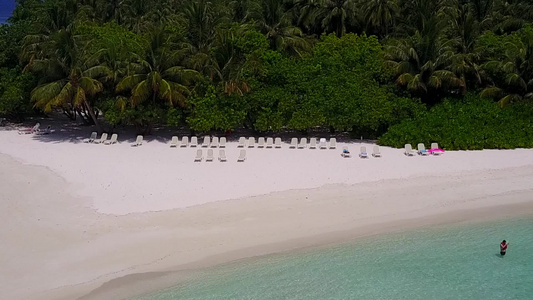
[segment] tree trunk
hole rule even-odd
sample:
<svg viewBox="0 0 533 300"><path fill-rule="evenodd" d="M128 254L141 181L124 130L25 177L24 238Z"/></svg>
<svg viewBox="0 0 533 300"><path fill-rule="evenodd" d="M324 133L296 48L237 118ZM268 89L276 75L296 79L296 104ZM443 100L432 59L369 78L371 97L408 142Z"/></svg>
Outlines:
<svg viewBox="0 0 533 300"><path fill-rule="evenodd" d="M85 100L85 105L88 112L92 120L93 121L97 131L100 133L102 133L102 129L99 123L98 122L97 117L94 112L92 108L87 100Z"/></svg>

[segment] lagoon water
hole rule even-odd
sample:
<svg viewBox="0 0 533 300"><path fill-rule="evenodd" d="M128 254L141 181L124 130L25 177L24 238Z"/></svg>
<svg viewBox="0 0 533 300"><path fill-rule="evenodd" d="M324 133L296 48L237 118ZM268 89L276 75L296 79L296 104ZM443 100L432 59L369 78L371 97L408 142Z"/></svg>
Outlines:
<svg viewBox="0 0 533 300"><path fill-rule="evenodd" d="M533 218L527 218L486 223L449 225L422 229L408 232L394 233L360 239L350 243L317 249L250 259L201 271L180 285L134 299L138 300L201 299L401 299L533 299ZM507 255L502 258L499 254L499 244L503 238L510 243Z"/></svg>

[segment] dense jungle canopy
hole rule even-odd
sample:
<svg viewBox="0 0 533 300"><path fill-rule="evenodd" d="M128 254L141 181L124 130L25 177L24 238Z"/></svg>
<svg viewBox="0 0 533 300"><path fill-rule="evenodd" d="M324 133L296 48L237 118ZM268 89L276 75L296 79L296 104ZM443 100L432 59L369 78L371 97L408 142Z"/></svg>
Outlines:
<svg viewBox="0 0 533 300"><path fill-rule="evenodd" d="M452 149L533 147L533 1L513 0L156 0L18 0L16 8L8 23L0 26L0 115L16 121L33 114L61 111L72 119L77 118L101 128L132 124L145 133L155 124L186 126L195 132L228 131L243 127L260 132L275 132L283 130L307 131L318 127L379 140L382 144L400 147L405 143L440 141L443 146Z"/></svg>

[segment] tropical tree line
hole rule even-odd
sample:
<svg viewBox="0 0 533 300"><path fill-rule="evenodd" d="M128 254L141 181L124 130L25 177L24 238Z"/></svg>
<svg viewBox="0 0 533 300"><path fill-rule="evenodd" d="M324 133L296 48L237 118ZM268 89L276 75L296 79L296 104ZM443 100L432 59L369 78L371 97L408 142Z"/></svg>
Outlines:
<svg viewBox="0 0 533 300"><path fill-rule="evenodd" d="M335 131L349 131L355 136L379 137L392 126L425 115L428 109L448 101L462 101L466 98L490 99L502 109L527 103L533 97L533 3L515 0L167 0L19 0L9 23L0 26L0 114L17 119L38 111L47 112L58 110L73 119L79 118L104 130L116 125L131 124L148 133L154 124L185 126L197 131L230 131L241 126L260 131L300 130L322 127Z"/></svg>

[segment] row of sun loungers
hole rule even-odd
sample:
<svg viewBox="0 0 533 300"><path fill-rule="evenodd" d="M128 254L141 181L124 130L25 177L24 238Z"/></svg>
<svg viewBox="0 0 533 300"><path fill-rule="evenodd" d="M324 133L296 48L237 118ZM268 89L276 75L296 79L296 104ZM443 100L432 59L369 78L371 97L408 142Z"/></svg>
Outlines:
<svg viewBox="0 0 533 300"><path fill-rule="evenodd" d="M110 139L108 141L108 134L106 133L102 133L101 137L98 139L97 138L97 132L92 132L90 137L87 142L90 143L100 144L111 145L117 143L118 138L118 134L112 134ZM142 135L141 138L142 140Z"/></svg>
<svg viewBox="0 0 533 300"><path fill-rule="evenodd" d="M368 158L368 154L366 148L366 146L361 146L360 149L359 157L362 158ZM379 146L375 145L373 148L373 151L372 156L377 158L381 157L381 152L380 154ZM343 151L341 154L341 156L345 158L349 158L351 157L351 153L349 152L348 147L343 147Z"/></svg>
<svg viewBox="0 0 533 300"><path fill-rule="evenodd" d="M419 143L417 146L417 151L414 151L411 145L412 144L405 144L405 149L404 154L407 156L413 156L416 154L423 156L426 156L431 154L434 155L438 155L442 154L445 150L440 149L438 145L438 143L433 143L431 144L431 148L428 150L425 149L425 145L423 143Z"/></svg>
<svg viewBox="0 0 533 300"><path fill-rule="evenodd" d="M214 153L213 149L207 149L207 151L205 161L208 162L212 162L214 159ZM218 160L221 162L226 162L227 160L226 154L224 149L220 149L219 152ZM197 162L201 162L203 159L203 151L202 149L198 149L194 161ZM239 162L244 162L246 159L246 150L242 149L241 148L239 156L237 160Z"/></svg>
<svg viewBox="0 0 533 300"><path fill-rule="evenodd" d="M33 127L29 128L23 128L18 130L18 133L21 134L28 134L45 135L53 132L55 131L51 129L51 125L48 125L47 128L43 129L40 129L40 123L36 123Z"/></svg>
<svg viewBox="0 0 533 300"><path fill-rule="evenodd" d="M190 142L188 136L184 136L180 143L177 136L173 136L170 143L170 147L196 147L199 145L197 136L192 136ZM225 137L219 138L214 136L212 140L209 136L205 136L201 147L211 148L215 148L219 147L224 149L227 141Z"/></svg>

